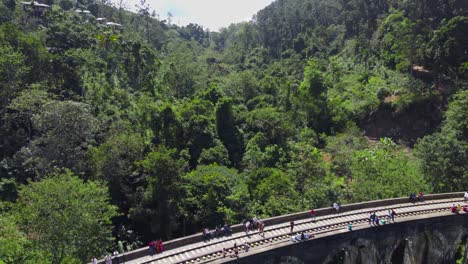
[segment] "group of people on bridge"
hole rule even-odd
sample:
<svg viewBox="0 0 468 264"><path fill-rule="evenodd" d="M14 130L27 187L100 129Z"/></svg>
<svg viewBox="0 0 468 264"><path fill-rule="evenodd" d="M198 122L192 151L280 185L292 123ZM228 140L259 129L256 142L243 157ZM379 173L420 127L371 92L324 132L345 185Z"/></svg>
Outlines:
<svg viewBox="0 0 468 264"><path fill-rule="evenodd" d="M456 204L458 205L452 204L451 208L450 206L450 211L455 214L460 214L463 210L463 212L468 213L468 205L464 204L466 205ZM464 200L467 204L468 202L468 192L464 192Z"/></svg>
<svg viewBox="0 0 468 264"><path fill-rule="evenodd" d="M372 226L377 226L384 225L388 223L395 223L395 217L397 214L394 209L388 209L386 215L377 215L376 211L369 212L368 224ZM231 235L232 231L229 225L225 222L224 226L218 224L214 230L210 230L207 228L202 228L202 240L206 241L216 237ZM265 223L262 219L255 217L243 220L243 224L245 233L249 234L249 232L257 230L260 235L264 236ZM314 238L313 234L306 232L301 232L293 235L294 225L295 225L294 221L290 221L290 225L291 241L295 242L304 241ZM148 244L151 256L156 253L160 253L164 251L162 240L152 241ZM462 211L468 214L468 205L453 204L450 209L453 214L458 214ZM424 193L421 191L417 193L411 193L408 200L413 203L423 201ZM231 256L237 258L239 253L239 248L234 242L234 245ZM332 207L336 213L340 212L341 207L338 202L334 202ZM316 219L316 211L312 208L309 212L311 218L314 222ZM246 241L242 246L242 247L246 253L250 247ZM464 198L465 202L468 202L468 192L464 192ZM222 254L224 258L227 254L227 250L223 247ZM352 223L347 224L348 231L352 231ZM106 260L106 264L111 264L112 262L108 263L107 259L110 259L110 256L106 256ZM98 262L93 259L92 263L94 264Z"/></svg>
<svg viewBox="0 0 468 264"><path fill-rule="evenodd" d="M421 191L420 190L417 194L415 193L411 193L409 197L409 201L413 203L421 201L423 201L424 195L425 194Z"/></svg>
<svg viewBox="0 0 468 264"><path fill-rule="evenodd" d="M219 225L218 224L214 230L210 230L209 228L203 228L202 231L202 240L205 241L209 240L216 237L227 236L231 235L232 231L230 227L226 222L224 225L224 226Z"/></svg>
<svg viewBox="0 0 468 264"><path fill-rule="evenodd" d="M248 236L249 232L250 231L258 230L256 231L258 231L260 235L264 236L264 232L265 224L263 220L259 218L255 217L251 218L253 219L246 219L243 221L244 229Z"/></svg>
<svg viewBox="0 0 468 264"><path fill-rule="evenodd" d="M382 216L379 217L375 211L369 213L369 225L374 226L384 225L384 224L392 222L393 224L395 221L394 219L397 214L394 209L389 209L386 215Z"/></svg>
<svg viewBox="0 0 468 264"><path fill-rule="evenodd" d="M150 255L153 256L155 254L161 253L165 250L164 249L163 241L160 239L156 240L153 240L148 243L149 251L150 251Z"/></svg>
<svg viewBox="0 0 468 264"><path fill-rule="evenodd" d="M233 249L231 252L230 257L233 258L238 258L239 256L239 248L243 249L245 251L243 252L248 252L250 248L250 246L247 242L243 242L245 243L240 247L237 246L237 243L234 243ZM223 248L222 253L223 258L226 258L224 257L228 256L228 250L225 249L227 248Z"/></svg>
<svg viewBox="0 0 468 264"><path fill-rule="evenodd" d="M104 263L107 264L119 264L119 259L118 257L119 253L116 249L112 254L112 256L109 254L107 254L104 258ZM91 263L94 264L98 264L98 261L96 257L94 257L91 259Z"/></svg>
<svg viewBox="0 0 468 264"><path fill-rule="evenodd" d="M468 205L463 205L463 206L459 204L457 205L453 204L450 208L451 212L457 214L458 214L462 211L466 213L468 212Z"/></svg>

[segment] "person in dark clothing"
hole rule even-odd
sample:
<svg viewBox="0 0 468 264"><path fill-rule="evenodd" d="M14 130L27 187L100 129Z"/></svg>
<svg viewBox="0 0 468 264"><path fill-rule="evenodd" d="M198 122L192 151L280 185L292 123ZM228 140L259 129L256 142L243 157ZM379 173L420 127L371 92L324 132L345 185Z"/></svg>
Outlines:
<svg viewBox="0 0 468 264"><path fill-rule="evenodd" d="M290 224L290 231L292 234L294 227L294 221L291 221Z"/></svg>
<svg viewBox="0 0 468 264"><path fill-rule="evenodd" d="M150 256L153 256L155 254L156 250L156 243L155 241L151 241L148 243L150 254Z"/></svg>
<svg viewBox="0 0 468 264"><path fill-rule="evenodd" d="M377 213L375 211L373 214L374 225L376 225L376 226L380 225L379 221L379 217L375 214Z"/></svg>
<svg viewBox="0 0 468 264"><path fill-rule="evenodd" d="M226 222L223 228L224 235L226 236L231 234L231 230L228 224Z"/></svg>
<svg viewBox="0 0 468 264"><path fill-rule="evenodd" d="M394 219L397 214L392 208L391 213L391 218L393 223L396 221Z"/></svg>

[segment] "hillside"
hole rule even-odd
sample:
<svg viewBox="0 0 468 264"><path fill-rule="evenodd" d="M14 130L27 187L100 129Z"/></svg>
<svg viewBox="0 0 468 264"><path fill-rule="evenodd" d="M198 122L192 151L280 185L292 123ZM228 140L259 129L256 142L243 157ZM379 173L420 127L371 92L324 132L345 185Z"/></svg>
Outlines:
<svg viewBox="0 0 468 264"><path fill-rule="evenodd" d="M257 13L250 22L234 24L217 32L210 32L196 24L180 27L158 18L143 0L135 14L105 2L57 0L34 3L4 0L0 5L0 237L0 261L15 263L79 263L115 250L130 250L156 238L168 239L199 232L203 226L211 228L226 222L233 224L254 216L265 217L330 205L336 201L343 203L401 196L420 191L429 192L465 191L468 171L468 1L392 0L278 0Z"/></svg>

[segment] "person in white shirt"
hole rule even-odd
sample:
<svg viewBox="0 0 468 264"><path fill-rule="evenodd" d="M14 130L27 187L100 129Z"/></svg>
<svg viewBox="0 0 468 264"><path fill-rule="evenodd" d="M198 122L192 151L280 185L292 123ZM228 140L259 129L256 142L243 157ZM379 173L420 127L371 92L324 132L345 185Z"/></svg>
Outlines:
<svg viewBox="0 0 468 264"><path fill-rule="evenodd" d="M110 255L106 255L105 258L105 264L112 264L112 260Z"/></svg>
<svg viewBox="0 0 468 264"><path fill-rule="evenodd" d="M248 252L248 251L250 247L248 243L246 242L245 241L243 247L244 245L244 252Z"/></svg>
<svg viewBox="0 0 468 264"><path fill-rule="evenodd" d="M338 213L340 208L339 204L336 202L333 203L333 209L334 207L337 213Z"/></svg>
<svg viewBox="0 0 468 264"><path fill-rule="evenodd" d="M468 192L465 192L464 195L464 200L467 201L468 201Z"/></svg>
<svg viewBox="0 0 468 264"><path fill-rule="evenodd" d="M119 262L120 264L119 257L118 259L119 252L116 250L115 250L112 255L113 255L113 262L118 264Z"/></svg>
<svg viewBox="0 0 468 264"><path fill-rule="evenodd" d="M94 256L91 261L92 264L98 264L98 261Z"/></svg>

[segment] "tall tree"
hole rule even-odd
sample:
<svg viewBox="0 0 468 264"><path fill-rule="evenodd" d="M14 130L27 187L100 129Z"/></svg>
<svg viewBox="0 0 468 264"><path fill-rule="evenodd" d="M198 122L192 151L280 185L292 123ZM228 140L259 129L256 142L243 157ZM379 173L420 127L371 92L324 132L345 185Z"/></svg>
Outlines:
<svg viewBox="0 0 468 264"><path fill-rule="evenodd" d="M76 258L83 262L87 261L93 256L98 256L104 253L106 249L113 244L111 220L117 215L115 206L109 204L109 195L107 189L101 183L90 181L84 182L70 172L52 175L39 182L31 182L19 190L19 197L14 212L19 220L19 227L34 241L34 247L50 253L50 263L59 264L66 258Z"/></svg>
<svg viewBox="0 0 468 264"><path fill-rule="evenodd" d="M218 136L223 143L226 147L229 153L229 157L232 164L237 167L242 158L243 152L243 142L241 133L235 125L235 119L232 108L232 101L228 99L223 99L222 97L216 106L216 122L217 132Z"/></svg>
<svg viewBox="0 0 468 264"><path fill-rule="evenodd" d="M146 158L138 163L148 181L148 185L141 202L141 206L133 209L131 217L138 223L144 224L138 227L138 230L144 232L148 239L157 236L169 239L173 237L175 232L178 228L180 213L179 208L182 196L181 181L181 177L186 167L186 162L182 159L178 157L178 153L173 149L167 149L162 147L147 154ZM146 227L150 227L149 233Z"/></svg>
<svg viewBox="0 0 468 264"><path fill-rule="evenodd" d="M53 101L43 106L43 110L40 114L33 116L33 126L38 132L38 136L31 141L29 145L21 149L16 155L19 160L23 162L26 172L37 179L43 177L57 168L67 168L85 178L85 174L89 169L86 162L86 155L88 149L94 141L94 134L97 130L98 124L95 118L92 116L90 106L86 104L70 101Z"/></svg>

